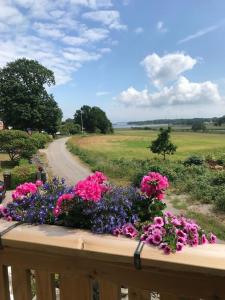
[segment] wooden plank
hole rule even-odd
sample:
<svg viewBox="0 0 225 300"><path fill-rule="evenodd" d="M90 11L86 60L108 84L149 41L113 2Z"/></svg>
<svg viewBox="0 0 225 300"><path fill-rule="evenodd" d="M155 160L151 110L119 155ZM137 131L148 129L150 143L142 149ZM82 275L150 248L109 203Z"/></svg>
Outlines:
<svg viewBox="0 0 225 300"><path fill-rule="evenodd" d="M129 288L128 291L128 296L129 300L150 300L150 291L147 291L133 288Z"/></svg>
<svg viewBox="0 0 225 300"><path fill-rule="evenodd" d="M179 297L174 295L162 293L160 293L160 300L178 300L182 298ZM190 297L189 299L191 300Z"/></svg>
<svg viewBox="0 0 225 300"><path fill-rule="evenodd" d="M120 300L121 298L121 286L112 282L103 280L99 280L99 290L100 300Z"/></svg>
<svg viewBox="0 0 225 300"><path fill-rule="evenodd" d="M65 255L66 256L51 254L47 255L34 250L30 251L27 250L6 248L0 251L1 260L7 265L18 263L28 269L39 269L40 267L52 273L68 274L72 275L76 274L85 277L91 276L94 278L101 278L107 281L112 281L118 284L122 283L126 286L133 287L145 290L151 290L163 293L174 294L181 296L192 297L207 299L213 296L217 296L220 300L225 298L225 285L224 283L225 277L192 272L174 272L171 270L163 270L152 268L144 268L140 271L135 270L133 265L119 263L109 263L92 259L78 257ZM191 281L192 288L186 283Z"/></svg>
<svg viewBox="0 0 225 300"><path fill-rule="evenodd" d="M14 300L31 300L32 298L31 288L30 271L28 270L23 269L22 266L12 266L12 282L13 290Z"/></svg>
<svg viewBox="0 0 225 300"><path fill-rule="evenodd" d="M50 274L49 272L45 271L35 271L36 290L37 296L37 300L54 300L56 299L55 286L54 278L54 274Z"/></svg>
<svg viewBox="0 0 225 300"><path fill-rule="evenodd" d="M8 300L10 299L9 290L9 281L8 276L7 267L3 265L0 265L0 299L3 300Z"/></svg>
<svg viewBox="0 0 225 300"><path fill-rule="evenodd" d="M60 277L60 300L91 300L92 298L92 286L91 281L89 278L81 277L77 277L73 275L67 274L61 274Z"/></svg>

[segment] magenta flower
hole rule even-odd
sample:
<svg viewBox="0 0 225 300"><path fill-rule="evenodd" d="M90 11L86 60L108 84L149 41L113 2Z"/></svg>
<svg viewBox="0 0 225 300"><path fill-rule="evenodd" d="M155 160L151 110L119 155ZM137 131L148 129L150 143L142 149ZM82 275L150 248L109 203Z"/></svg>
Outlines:
<svg viewBox="0 0 225 300"><path fill-rule="evenodd" d="M216 235L215 235L211 233L209 239L209 243L213 244L216 243L217 239Z"/></svg>
<svg viewBox="0 0 225 300"><path fill-rule="evenodd" d="M169 246L165 246L164 250L163 248L164 254L169 255L171 252L171 248Z"/></svg>
<svg viewBox="0 0 225 300"><path fill-rule="evenodd" d="M75 194L84 200L97 202L100 201L102 195L102 191L101 187L97 182L85 179L86 180L79 181L75 187L74 192Z"/></svg>
<svg viewBox="0 0 225 300"><path fill-rule="evenodd" d="M152 241L154 245L159 245L162 240L162 236L159 234L154 234L152 237Z"/></svg>
<svg viewBox="0 0 225 300"><path fill-rule="evenodd" d="M138 232L135 227L131 224L126 224L122 227L122 231L123 235L124 235L131 238L135 238L137 236Z"/></svg>
<svg viewBox="0 0 225 300"><path fill-rule="evenodd" d="M176 249L177 251L181 251L184 245L183 244L178 242L176 245Z"/></svg>
<svg viewBox="0 0 225 300"><path fill-rule="evenodd" d="M201 238L201 244L204 244L208 243L208 240L205 234L203 234Z"/></svg>
<svg viewBox="0 0 225 300"><path fill-rule="evenodd" d="M22 184L18 186L17 186L16 190L12 193L12 196L13 200L21 198L22 199L23 197L28 195L29 194L35 194L37 192L37 188L36 184L35 184L31 182L27 182L29 183L25 182L27 183Z"/></svg>
<svg viewBox="0 0 225 300"><path fill-rule="evenodd" d="M154 220L154 224L155 224L161 227L164 225L164 221L162 217L155 217Z"/></svg>
<svg viewBox="0 0 225 300"><path fill-rule="evenodd" d="M169 186L169 185L167 177L163 176L159 173L155 172L150 172L145 176L144 176L141 182L141 191L144 193L149 197L154 197L158 199L158 200L162 200L164 197L164 192Z"/></svg>

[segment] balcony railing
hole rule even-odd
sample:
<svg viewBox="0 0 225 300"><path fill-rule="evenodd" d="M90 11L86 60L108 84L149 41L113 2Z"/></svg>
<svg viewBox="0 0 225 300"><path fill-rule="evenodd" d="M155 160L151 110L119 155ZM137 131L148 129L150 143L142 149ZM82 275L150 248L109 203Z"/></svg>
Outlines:
<svg viewBox="0 0 225 300"><path fill-rule="evenodd" d="M183 252L169 255L165 255L158 250L145 245L141 253L141 269L136 269L134 265L134 253L138 242L124 238L116 238L112 236L94 235L86 231L46 225L39 226L25 225L19 225L3 235L1 239L2 245L0 252L0 300L7 300L11 299L20 300L51 300L55 299L68 300L88 300L92 299L109 300L127 299L132 300L143 300L158 299L163 300L186 299L225 299L225 245L213 245L199 246L195 248L186 247ZM0 232L12 224L0 220ZM10 266L11 276L8 271Z"/></svg>

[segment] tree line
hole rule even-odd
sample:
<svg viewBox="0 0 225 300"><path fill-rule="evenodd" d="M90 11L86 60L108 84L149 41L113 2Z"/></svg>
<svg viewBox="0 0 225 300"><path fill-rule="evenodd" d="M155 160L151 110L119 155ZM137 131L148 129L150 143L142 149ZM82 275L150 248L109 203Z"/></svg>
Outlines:
<svg viewBox="0 0 225 300"><path fill-rule="evenodd" d="M65 133L74 134L84 130L88 132L92 132L109 133L113 131L111 122L100 108L96 106L92 107L85 105L75 112L74 118L62 122L62 111L55 100L53 95L48 92L47 88L55 85L55 77L53 72L40 64L38 61L22 58L9 63L4 67L0 69L0 119L4 122L5 128L11 127L14 129L26 131L44 131L53 135L60 130Z"/></svg>

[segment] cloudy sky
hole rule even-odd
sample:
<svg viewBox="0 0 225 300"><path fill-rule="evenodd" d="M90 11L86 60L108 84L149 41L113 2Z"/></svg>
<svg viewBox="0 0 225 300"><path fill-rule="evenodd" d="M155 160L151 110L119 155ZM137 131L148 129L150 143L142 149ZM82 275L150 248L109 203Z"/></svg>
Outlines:
<svg viewBox="0 0 225 300"><path fill-rule="evenodd" d="M0 67L4 66L8 62L20 57L35 59L55 72L57 85L50 90L64 112L64 118L72 117L76 109L85 104L99 106L106 111L112 121L147 120L145 119L217 116L225 115L225 0L214 1L210 0L199 1L193 0L173 0L169 1L161 0L0 0Z"/></svg>

